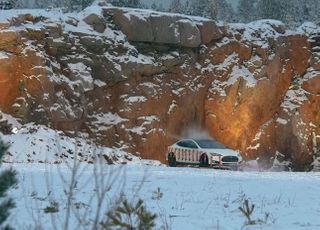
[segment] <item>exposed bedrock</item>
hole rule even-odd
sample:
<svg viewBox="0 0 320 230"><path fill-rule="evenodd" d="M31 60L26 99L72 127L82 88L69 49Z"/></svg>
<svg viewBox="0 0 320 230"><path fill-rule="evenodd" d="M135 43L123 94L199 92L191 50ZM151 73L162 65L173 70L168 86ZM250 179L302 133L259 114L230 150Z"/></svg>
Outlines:
<svg viewBox="0 0 320 230"><path fill-rule="evenodd" d="M98 11L96 6L86 10L74 18L62 15L60 20L43 16L21 15L0 24L7 25L0 29L0 109L19 118L24 122L38 122L68 132L79 131L103 145L125 149L146 158L164 160L167 146L188 133L195 134L193 128L205 130L214 138L231 148L239 150L248 159L263 158L268 160L278 151L282 153L300 169L310 163L320 144L320 54L317 43L310 41L310 32L303 28L297 32L288 31L281 22L268 20L254 22L246 25L242 24L218 25L210 20L180 15L101 6Z"/></svg>
<svg viewBox="0 0 320 230"><path fill-rule="evenodd" d="M220 39L222 37L222 33L214 21L207 19L176 14L168 14L145 10L131 9L130 10L121 8L106 8L104 11L104 16L111 15L114 22L122 31L127 37L129 41L136 42L142 42L159 43L184 47L190 47L192 48L197 47L201 44L207 44L214 40Z"/></svg>

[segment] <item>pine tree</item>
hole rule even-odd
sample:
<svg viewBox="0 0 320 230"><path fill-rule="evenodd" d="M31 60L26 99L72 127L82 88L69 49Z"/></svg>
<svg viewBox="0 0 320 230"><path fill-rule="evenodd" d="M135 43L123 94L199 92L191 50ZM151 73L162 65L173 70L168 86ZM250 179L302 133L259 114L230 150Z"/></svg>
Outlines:
<svg viewBox="0 0 320 230"><path fill-rule="evenodd" d="M310 4L312 0L308 0L300 2L302 11L301 19L300 22L302 22L302 23L309 20L310 16L310 6L311 8ZM319 1L316 2L315 7L318 3L319 6ZM318 10L317 12L319 12ZM319 8L318 9L319 11Z"/></svg>
<svg viewBox="0 0 320 230"><path fill-rule="evenodd" d="M201 16L204 17L208 17L207 13L208 11L209 1L211 0L191 0L189 10L191 15Z"/></svg>
<svg viewBox="0 0 320 230"><path fill-rule="evenodd" d="M166 11L163 6L161 2L158 6L156 3L157 2L153 2L151 6L151 9L157 11L161 12L165 12Z"/></svg>
<svg viewBox="0 0 320 230"><path fill-rule="evenodd" d="M0 9L7 10L11 9L15 7L15 1L13 0L0 0Z"/></svg>
<svg viewBox="0 0 320 230"><path fill-rule="evenodd" d="M184 13L192 15L200 16L208 18L215 20L232 21L234 20L234 14L232 6L224 0L192 0L189 2L188 0L185 4L184 11L185 9Z"/></svg>
<svg viewBox="0 0 320 230"><path fill-rule="evenodd" d="M115 6L121 7L125 7L126 6L126 2L128 1L125 0L113 0L109 1L109 3Z"/></svg>
<svg viewBox="0 0 320 230"><path fill-rule="evenodd" d="M80 8L83 9L89 6L93 3L94 0L73 0L72 3L72 5L78 6L82 7Z"/></svg>
<svg viewBox="0 0 320 230"><path fill-rule="evenodd" d="M141 4L140 0L127 0L127 7L140 8L142 8L142 4Z"/></svg>
<svg viewBox="0 0 320 230"><path fill-rule="evenodd" d="M280 19L284 22L290 25L296 25L301 24L301 22L305 20L304 15L304 3L299 0L284 0L279 3L280 7L280 15L281 15Z"/></svg>
<svg viewBox="0 0 320 230"><path fill-rule="evenodd" d="M276 0L259 0L257 4L257 12L258 18L263 19L274 19L281 20L281 16L280 1Z"/></svg>
<svg viewBox="0 0 320 230"><path fill-rule="evenodd" d="M235 15L235 13L231 5L225 0L218 0L217 3L217 19L223 21L230 22L234 22L236 20Z"/></svg>
<svg viewBox="0 0 320 230"><path fill-rule="evenodd" d="M186 0L188 1L185 1L184 6L184 13L189 15L193 14L190 12L192 12L190 0Z"/></svg>
<svg viewBox="0 0 320 230"><path fill-rule="evenodd" d="M9 170L5 170L0 173L0 200L2 201L0 204L0 229L3 229L8 230L12 229L8 224L7 226L6 221L10 214L10 209L14 208L15 204L12 198L8 198L7 195L8 190L13 186L17 184L17 180L16 173L13 169L7 169ZM7 144L6 146L1 140L0 143L0 165L3 157L8 148Z"/></svg>
<svg viewBox="0 0 320 230"><path fill-rule="evenodd" d="M173 0L170 5L168 10L170 11L168 12L177 13L182 13L184 12L183 5L181 1L182 0Z"/></svg>
<svg viewBox="0 0 320 230"><path fill-rule="evenodd" d="M140 1L141 0L112 0L108 2L115 6L122 7L126 7L139 8L143 8L143 6Z"/></svg>
<svg viewBox="0 0 320 230"><path fill-rule="evenodd" d="M239 1L238 10L238 20L240 20L242 22L247 23L252 21L255 20L256 16L255 0L241 0Z"/></svg>
<svg viewBox="0 0 320 230"><path fill-rule="evenodd" d="M157 10L157 6L158 7L156 3L155 2L154 0L151 6L151 9L156 10Z"/></svg>
<svg viewBox="0 0 320 230"><path fill-rule="evenodd" d="M166 11L162 3L158 3L160 4L158 5L156 10L161 12L165 12Z"/></svg>
<svg viewBox="0 0 320 230"><path fill-rule="evenodd" d="M320 1L318 0L307 0L305 6L305 13L308 17L307 19L317 24L320 24L320 19L319 15L320 9Z"/></svg>
<svg viewBox="0 0 320 230"><path fill-rule="evenodd" d="M218 11L219 7L218 2L220 0L209 0L205 3L204 11L204 15L202 16L207 17L211 19L216 20L218 19Z"/></svg>

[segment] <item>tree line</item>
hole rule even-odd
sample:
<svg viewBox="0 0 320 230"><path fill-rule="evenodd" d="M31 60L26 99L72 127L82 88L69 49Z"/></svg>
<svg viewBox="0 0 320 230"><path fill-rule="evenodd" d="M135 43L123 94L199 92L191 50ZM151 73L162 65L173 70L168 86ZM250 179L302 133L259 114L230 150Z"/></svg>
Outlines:
<svg viewBox="0 0 320 230"><path fill-rule="evenodd" d="M255 20L264 19L275 19L280 20L290 25L296 26L299 25L305 21L312 21L320 25L320 18L318 14L320 11L320 0L314 0L239 0L237 7L233 7L227 0L171 0L170 6L164 6L161 1L154 0L151 5L147 5L142 2L142 0L106 0L106 2L116 6L124 7L145 8L152 8L153 10L199 16L227 22L240 22L247 23ZM67 8L69 11L74 10L80 10L90 5L95 0L0 0L0 9L19 8L29 7L36 8L58 7Z"/></svg>
<svg viewBox="0 0 320 230"><path fill-rule="evenodd" d="M0 0L0 10L6 10L16 8L14 9L25 8L63 8L68 10L66 11L81 10L92 4L94 0Z"/></svg>

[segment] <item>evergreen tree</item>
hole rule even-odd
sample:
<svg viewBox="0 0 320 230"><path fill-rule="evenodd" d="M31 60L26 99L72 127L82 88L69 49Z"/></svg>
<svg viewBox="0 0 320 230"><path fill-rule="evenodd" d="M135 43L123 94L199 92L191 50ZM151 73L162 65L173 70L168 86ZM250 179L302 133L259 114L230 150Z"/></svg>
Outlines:
<svg viewBox="0 0 320 230"><path fill-rule="evenodd" d="M215 20L221 20L231 22L235 20L235 14L231 5L225 0L192 0L189 2L188 0L185 4L184 11L184 13L192 15L200 16L208 18Z"/></svg>
<svg viewBox="0 0 320 230"><path fill-rule="evenodd" d="M138 8L143 8L141 3L140 0L127 0L127 6L126 4L127 7Z"/></svg>
<svg viewBox="0 0 320 230"><path fill-rule="evenodd" d="M14 208L15 204L12 198L8 198L7 195L8 190L13 186L17 184L17 180L16 173L13 169L7 169L9 170L5 170L0 173L0 201L1 199L0 208L0 229L3 229L8 230L12 229L8 224L7 226L6 221L10 214L10 209ZM0 143L0 165L3 157L8 148L7 144L6 146L1 140Z"/></svg>
<svg viewBox="0 0 320 230"><path fill-rule="evenodd" d="M263 19L274 19L281 20L281 16L280 1L276 0L259 0L257 4L257 12L258 18Z"/></svg>
<svg viewBox="0 0 320 230"><path fill-rule="evenodd" d="M231 5L225 0L218 0L217 3L217 19L223 21L229 22L233 22L237 20L235 14L235 13Z"/></svg>
<svg viewBox="0 0 320 230"><path fill-rule="evenodd" d="M157 7L157 9L156 10L161 12L165 12L166 11L165 8L164 8L162 3L160 3Z"/></svg>
<svg viewBox="0 0 320 230"><path fill-rule="evenodd" d="M252 21L255 20L256 16L255 0L240 0L238 6L238 20L242 22L247 23Z"/></svg>
<svg viewBox="0 0 320 230"><path fill-rule="evenodd" d="M173 0L170 5L168 10L170 11L168 12L177 13L182 13L184 12L183 5L181 2L181 0Z"/></svg>
<svg viewBox="0 0 320 230"><path fill-rule="evenodd" d="M284 22L290 25L296 25L301 24L301 22L305 20L304 15L304 2L302 2L299 0L284 0L280 2L280 9L281 15L280 19Z"/></svg>
<svg viewBox="0 0 320 230"><path fill-rule="evenodd" d="M33 6L35 8L41 8L39 9L43 8L46 8L50 6L51 6L52 2L53 1L42 0L39 0L35 1L35 2ZM60 5L58 6L54 5L52 6L60 7Z"/></svg>
<svg viewBox="0 0 320 230"><path fill-rule="evenodd" d="M140 0L113 0L109 1L112 5L122 7L126 7L139 8L143 8L143 5L142 5Z"/></svg>
<svg viewBox="0 0 320 230"><path fill-rule="evenodd" d="M210 18L214 20L217 20L218 18L219 6L218 1L220 0L208 0L207 2L207 6L205 8L205 12L204 10L205 15L203 16Z"/></svg>
<svg viewBox="0 0 320 230"><path fill-rule="evenodd" d="M189 10L190 14L193 15L200 16L212 19L217 19L218 11L218 1L220 0L191 0Z"/></svg>
<svg viewBox="0 0 320 230"><path fill-rule="evenodd" d="M89 6L93 3L94 0L72 0L72 5L78 6L82 7L80 8L83 9Z"/></svg>
<svg viewBox="0 0 320 230"><path fill-rule="evenodd" d="M121 7L125 7L126 6L126 2L128 1L125 0L112 0L108 2L115 6Z"/></svg>
<svg viewBox="0 0 320 230"><path fill-rule="evenodd" d="M187 0L186 2L185 0L184 7L184 13L189 15L193 14L191 13L192 11L190 1L191 0Z"/></svg>
<svg viewBox="0 0 320 230"><path fill-rule="evenodd" d="M320 9L320 1L318 0L307 0L305 3L305 7L304 9L306 17L307 15L307 20L315 22L316 24L320 24L320 19L319 15Z"/></svg>
<svg viewBox="0 0 320 230"><path fill-rule="evenodd" d="M191 15L194 15L199 16L208 17L207 12L207 10L208 4L210 0L191 0L190 3L189 11Z"/></svg>
<svg viewBox="0 0 320 230"><path fill-rule="evenodd" d="M15 6L15 1L13 0L0 0L0 9L4 10L8 10L14 8Z"/></svg>
<svg viewBox="0 0 320 230"><path fill-rule="evenodd" d="M151 6L151 9L156 10L154 11L165 12L166 11L163 6L161 2L158 6L154 1Z"/></svg>
<svg viewBox="0 0 320 230"><path fill-rule="evenodd" d="M151 9L156 10L157 10L158 7L156 3L155 2L154 0L151 6Z"/></svg>

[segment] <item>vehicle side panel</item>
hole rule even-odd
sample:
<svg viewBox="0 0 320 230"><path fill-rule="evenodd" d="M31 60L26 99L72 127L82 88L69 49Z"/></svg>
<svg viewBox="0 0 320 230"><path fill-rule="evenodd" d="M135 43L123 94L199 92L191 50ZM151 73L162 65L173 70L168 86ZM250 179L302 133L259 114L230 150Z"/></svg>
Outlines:
<svg viewBox="0 0 320 230"><path fill-rule="evenodd" d="M198 164L200 163L200 157L203 152L199 150L195 149L180 148L170 147L169 146L168 153L172 152L173 153L174 153L176 157L176 161L179 163L183 163Z"/></svg>

